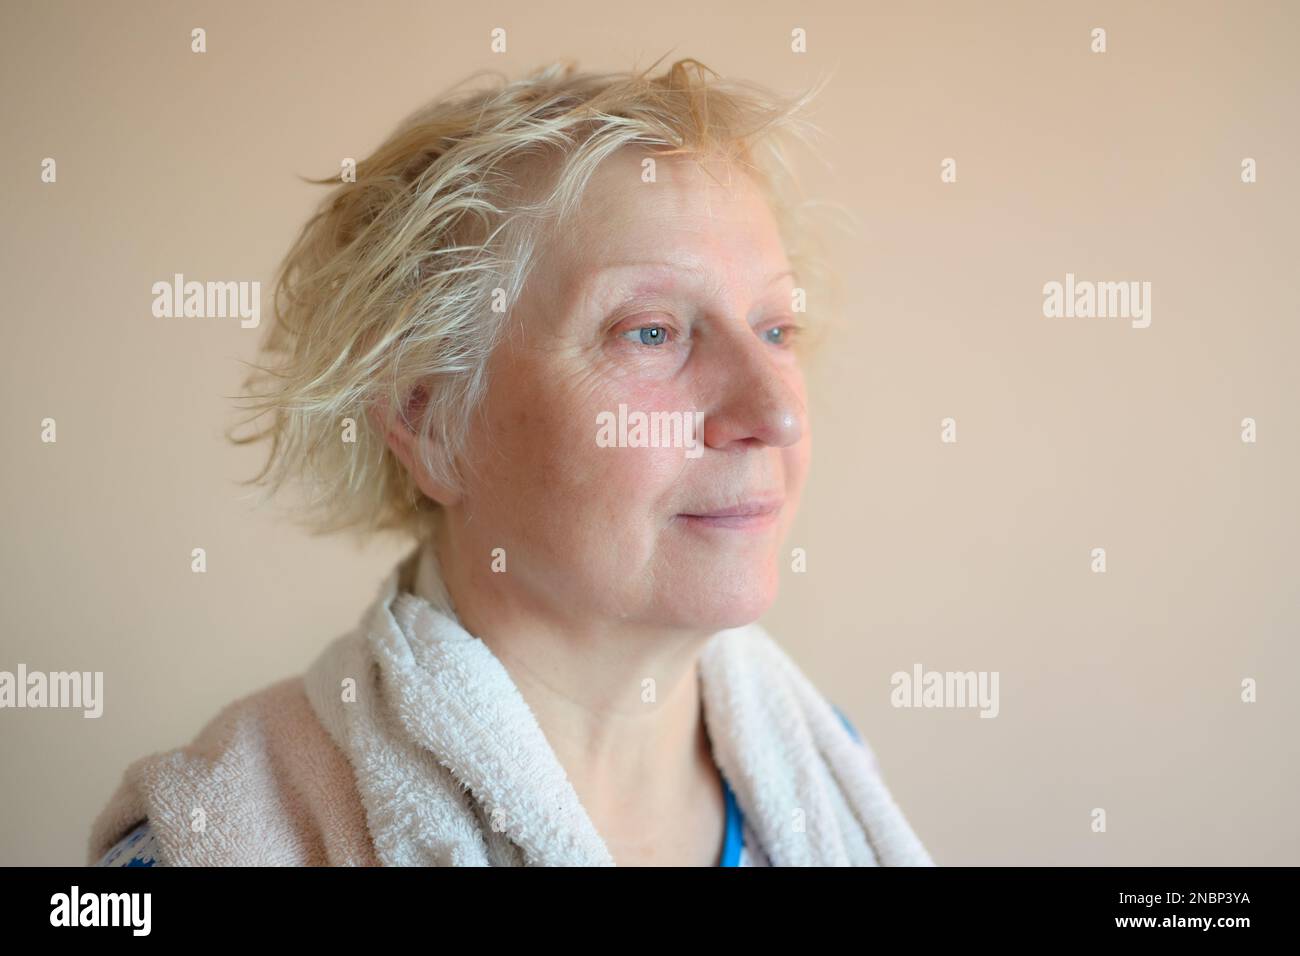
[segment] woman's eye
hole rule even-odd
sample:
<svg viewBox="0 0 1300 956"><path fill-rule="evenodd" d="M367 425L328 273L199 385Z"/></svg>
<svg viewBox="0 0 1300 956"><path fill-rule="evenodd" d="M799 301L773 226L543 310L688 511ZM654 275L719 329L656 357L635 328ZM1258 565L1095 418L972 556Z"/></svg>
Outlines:
<svg viewBox="0 0 1300 956"><path fill-rule="evenodd" d="M647 346L659 346L668 340L668 331L666 327L659 325L647 325L623 333L625 337L629 336L636 337L632 340Z"/></svg>
<svg viewBox="0 0 1300 956"><path fill-rule="evenodd" d="M789 324L787 325L775 326L764 331L763 336L770 343L779 346L786 346L791 344L791 340L796 336L798 329L796 325Z"/></svg>

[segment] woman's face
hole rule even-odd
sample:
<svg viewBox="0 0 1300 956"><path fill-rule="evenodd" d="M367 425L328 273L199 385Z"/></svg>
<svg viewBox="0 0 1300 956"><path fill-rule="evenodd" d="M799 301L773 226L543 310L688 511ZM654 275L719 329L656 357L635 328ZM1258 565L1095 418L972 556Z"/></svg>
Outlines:
<svg viewBox="0 0 1300 956"><path fill-rule="evenodd" d="M604 162L592 178L575 220L548 244L512 313L509 332L490 359L488 393L469 448L474 467L462 489L456 533L461 560L480 561L487 572L495 548L506 549L506 573L474 575L502 598L561 618L712 630L755 621L775 598L784 538L796 512L810 453L803 374L790 344L804 316L792 313L794 279L771 210L746 174L714 165L715 183L692 160L659 160L656 183L642 182L641 154L627 148ZM664 421L690 429L697 421L702 412L701 431L660 431Z"/></svg>

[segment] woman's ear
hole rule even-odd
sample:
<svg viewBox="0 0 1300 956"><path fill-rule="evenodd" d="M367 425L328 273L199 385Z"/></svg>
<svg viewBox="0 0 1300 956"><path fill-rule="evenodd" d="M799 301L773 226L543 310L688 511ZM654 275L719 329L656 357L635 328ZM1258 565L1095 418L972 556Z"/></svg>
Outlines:
<svg viewBox="0 0 1300 956"><path fill-rule="evenodd" d="M444 507L455 505L460 499L459 490L435 479L421 463L418 449L430 439L415 432L429 398L428 391L424 385L417 385L407 393L403 414L393 414L386 393L378 395L368 410L372 426L383 435L385 443L411 475L422 492L428 497Z"/></svg>

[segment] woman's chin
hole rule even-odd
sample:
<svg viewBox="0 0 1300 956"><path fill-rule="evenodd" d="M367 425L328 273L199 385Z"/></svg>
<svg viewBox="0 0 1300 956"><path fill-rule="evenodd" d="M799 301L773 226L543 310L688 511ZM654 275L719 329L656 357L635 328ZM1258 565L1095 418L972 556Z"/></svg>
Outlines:
<svg viewBox="0 0 1300 956"><path fill-rule="evenodd" d="M776 599L778 579L772 568L765 568L747 576L722 575L718 576L702 575L689 586L678 591L670 606L662 609L677 625L702 630L714 631L755 623L770 607Z"/></svg>

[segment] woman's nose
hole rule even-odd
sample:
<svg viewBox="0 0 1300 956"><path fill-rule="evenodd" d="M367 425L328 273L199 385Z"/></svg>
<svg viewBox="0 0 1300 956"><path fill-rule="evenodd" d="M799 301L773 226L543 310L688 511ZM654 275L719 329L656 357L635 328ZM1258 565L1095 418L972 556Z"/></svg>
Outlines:
<svg viewBox="0 0 1300 956"><path fill-rule="evenodd" d="M760 444L783 447L797 443L803 435L804 403L796 382L802 373L795 362L776 359L777 348L747 328L710 342L712 349L704 372L703 391L712 398L705 408L703 442L710 448L724 449L734 445Z"/></svg>

